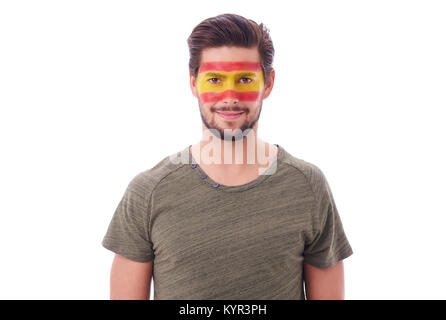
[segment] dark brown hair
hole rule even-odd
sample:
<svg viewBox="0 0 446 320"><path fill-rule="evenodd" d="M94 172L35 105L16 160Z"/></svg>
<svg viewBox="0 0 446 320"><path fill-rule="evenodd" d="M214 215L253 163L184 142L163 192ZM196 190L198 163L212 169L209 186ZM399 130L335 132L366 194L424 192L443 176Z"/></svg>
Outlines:
<svg viewBox="0 0 446 320"><path fill-rule="evenodd" d="M195 27L187 40L190 54L189 67L192 74L196 79L201 61L201 54L203 49L212 47L229 46L235 46L248 48L257 47L259 52L263 75L265 79L265 84L269 77L272 67L274 52L274 48L273 43L270 37L268 28L262 23L259 26L255 21L248 19L236 14L222 14L204 20Z"/></svg>

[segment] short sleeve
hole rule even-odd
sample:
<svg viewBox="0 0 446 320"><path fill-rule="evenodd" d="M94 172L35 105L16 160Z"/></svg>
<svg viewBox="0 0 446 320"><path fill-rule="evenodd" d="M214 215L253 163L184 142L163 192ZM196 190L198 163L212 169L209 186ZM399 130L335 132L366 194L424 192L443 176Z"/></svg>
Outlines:
<svg viewBox="0 0 446 320"><path fill-rule="evenodd" d="M343 225L340 218L330 187L324 175L316 166L312 176L314 183L315 202L313 215L315 220L312 235L306 239L304 250L304 262L308 263L316 267L323 268L334 266L337 262L346 258L354 253L344 231Z"/></svg>
<svg viewBox="0 0 446 320"><path fill-rule="evenodd" d="M144 193L145 189L140 175L137 175L129 184L115 211L102 242L102 246L109 250L129 259L139 262L149 262L154 260L153 244L151 243L149 231L150 207L147 197L151 196Z"/></svg>

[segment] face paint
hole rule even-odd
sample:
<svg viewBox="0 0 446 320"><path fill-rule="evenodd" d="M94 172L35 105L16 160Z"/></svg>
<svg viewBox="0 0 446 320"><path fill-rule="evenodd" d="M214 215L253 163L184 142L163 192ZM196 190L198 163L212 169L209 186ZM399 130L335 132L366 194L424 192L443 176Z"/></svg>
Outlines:
<svg viewBox="0 0 446 320"><path fill-rule="evenodd" d="M260 63L254 62L239 62L220 61L216 62L206 62L201 65L197 77L197 89L202 103L218 101L229 97L238 99L240 101L255 101L259 98L264 85L263 75Z"/></svg>

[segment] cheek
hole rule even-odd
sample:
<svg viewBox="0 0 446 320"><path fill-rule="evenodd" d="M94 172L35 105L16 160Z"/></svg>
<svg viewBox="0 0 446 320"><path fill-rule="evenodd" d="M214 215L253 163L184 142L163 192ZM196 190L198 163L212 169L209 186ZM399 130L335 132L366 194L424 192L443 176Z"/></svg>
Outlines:
<svg viewBox="0 0 446 320"><path fill-rule="evenodd" d="M200 97L198 98L199 106L200 108L202 113L204 114L214 110L214 106L216 105L216 102L210 102L202 101L204 100Z"/></svg>
<svg viewBox="0 0 446 320"><path fill-rule="evenodd" d="M197 78L196 87L198 95L200 95L205 92L208 91L214 91L216 90L211 87L213 86L209 86L209 85L205 80L204 78L200 77Z"/></svg>

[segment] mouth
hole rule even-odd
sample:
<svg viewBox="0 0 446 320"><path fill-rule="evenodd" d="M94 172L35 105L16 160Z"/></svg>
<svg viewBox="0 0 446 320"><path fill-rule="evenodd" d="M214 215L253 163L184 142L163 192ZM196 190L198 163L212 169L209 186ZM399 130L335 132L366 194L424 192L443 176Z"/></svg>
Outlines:
<svg viewBox="0 0 446 320"><path fill-rule="evenodd" d="M233 120L238 118L245 112L217 112L219 111L215 112L221 117L226 120Z"/></svg>

